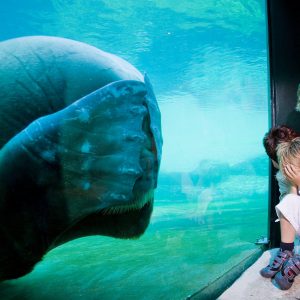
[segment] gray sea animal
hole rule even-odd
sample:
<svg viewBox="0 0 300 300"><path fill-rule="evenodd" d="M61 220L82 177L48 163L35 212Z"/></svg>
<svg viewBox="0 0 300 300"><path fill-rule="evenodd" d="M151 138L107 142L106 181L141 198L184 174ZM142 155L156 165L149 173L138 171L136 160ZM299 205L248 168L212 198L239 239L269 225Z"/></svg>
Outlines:
<svg viewBox="0 0 300 300"><path fill-rule="evenodd" d="M117 56L102 51L92 46L80 42L56 37L35 36L12 39L0 43L0 133L0 280L16 278L29 273L37 262L41 260L47 251L63 243L79 237L90 235L104 235L121 238L135 238L143 234L149 223L153 205L153 196L157 183L157 178L161 156L162 142L159 109L149 80L130 64Z"/></svg>

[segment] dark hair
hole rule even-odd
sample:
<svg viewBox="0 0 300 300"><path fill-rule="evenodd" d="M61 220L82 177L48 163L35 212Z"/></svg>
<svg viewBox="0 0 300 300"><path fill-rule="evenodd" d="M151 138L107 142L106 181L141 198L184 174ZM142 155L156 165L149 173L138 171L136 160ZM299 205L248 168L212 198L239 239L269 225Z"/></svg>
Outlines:
<svg viewBox="0 0 300 300"><path fill-rule="evenodd" d="M282 125L280 126L274 127L269 130L265 135L263 139L263 144L266 152L270 159L271 159L278 163L277 155L276 153L276 149L279 143L291 141L293 139L300 136L298 133L291 128L286 126L287 125Z"/></svg>

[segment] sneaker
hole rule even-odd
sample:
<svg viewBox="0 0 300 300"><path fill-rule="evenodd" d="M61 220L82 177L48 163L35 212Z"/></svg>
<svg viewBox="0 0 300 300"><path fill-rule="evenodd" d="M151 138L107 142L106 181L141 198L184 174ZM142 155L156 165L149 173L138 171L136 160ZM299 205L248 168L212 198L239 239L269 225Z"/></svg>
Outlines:
<svg viewBox="0 0 300 300"><path fill-rule="evenodd" d="M292 257L294 253L291 251L286 250L284 251L279 250L276 256L271 264L260 270L261 277L262 276L266 278L271 278L275 276L277 272L279 272L281 269L283 265L288 259Z"/></svg>
<svg viewBox="0 0 300 300"><path fill-rule="evenodd" d="M296 255L287 260L280 272L277 273L274 279L276 283L280 289L285 290L289 289L292 285L294 281L294 279L299 273L300 275L300 255Z"/></svg>

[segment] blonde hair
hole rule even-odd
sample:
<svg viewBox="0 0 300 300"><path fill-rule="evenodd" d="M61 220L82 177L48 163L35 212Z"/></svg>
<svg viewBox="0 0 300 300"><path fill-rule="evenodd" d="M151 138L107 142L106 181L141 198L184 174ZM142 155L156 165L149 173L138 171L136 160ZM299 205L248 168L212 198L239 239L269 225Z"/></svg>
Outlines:
<svg viewBox="0 0 300 300"><path fill-rule="evenodd" d="M297 137L293 139L292 140L280 143L278 145L276 149L278 159L280 167L280 169L282 169L282 165L285 164L291 164L295 166L300 168L300 137Z"/></svg>

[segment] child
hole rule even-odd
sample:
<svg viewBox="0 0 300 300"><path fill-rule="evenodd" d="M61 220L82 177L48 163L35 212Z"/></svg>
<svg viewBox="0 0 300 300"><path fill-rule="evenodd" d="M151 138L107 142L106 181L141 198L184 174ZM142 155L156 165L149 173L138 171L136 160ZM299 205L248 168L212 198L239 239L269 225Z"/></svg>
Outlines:
<svg viewBox="0 0 300 300"><path fill-rule="evenodd" d="M279 165L285 177L287 178L291 185L289 192L276 207L277 214L280 220L281 230L281 240L287 243L294 243L295 235L300 235L300 199L299 195L300 179L300 136L289 141L280 143L277 148L277 155L279 159ZM300 272L300 255L292 255L283 265L280 272L275 275L275 281L281 289L285 290L290 288L292 286L294 279Z"/></svg>
<svg viewBox="0 0 300 300"><path fill-rule="evenodd" d="M265 136L263 142L267 153L275 167L279 170L276 175L279 186L281 202L276 207L276 211L280 221L281 237L280 249L272 263L260 271L261 275L267 278L271 278L275 276L275 280L281 289L287 289L291 287L294 277L300 273L300 257L294 255L294 241L296 232L300 231L299 227L300 221L300 198L297 194L297 187L300 186L300 136L293 130L286 126L280 126L271 129ZM294 168L299 164L299 172ZM280 158L278 163L277 156Z"/></svg>
<svg viewBox="0 0 300 300"><path fill-rule="evenodd" d="M269 132L266 133L263 139L263 143L265 150L267 154L271 160L273 165L276 169L280 169L279 168L277 156L277 147L280 143L290 141L295 138L300 136L300 135L291 128L284 125L271 128ZM290 187L290 183L285 178L279 170L276 175L277 180L279 185L280 197L279 199L282 200L285 195L288 194Z"/></svg>

